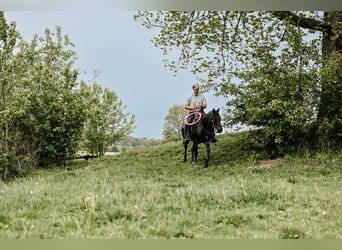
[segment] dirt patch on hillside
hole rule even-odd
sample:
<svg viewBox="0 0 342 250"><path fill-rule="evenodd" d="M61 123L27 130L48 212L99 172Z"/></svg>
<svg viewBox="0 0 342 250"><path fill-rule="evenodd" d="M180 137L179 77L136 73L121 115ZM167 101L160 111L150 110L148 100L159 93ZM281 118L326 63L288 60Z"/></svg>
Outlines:
<svg viewBox="0 0 342 250"><path fill-rule="evenodd" d="M103 167L103 166L104 165L97 162L93 162L91 159L88 161L88 165L84 167L79 169L81 171L87 171L92 170ZM106 156L116 156L120 154L120 152L107 152L103 155Z"/></svg>
<svg viewBox="0 0 342 250"><path fill-rule="evenodd" d="M120 152L105 152L105 154L103 155L108 156L115 156L120 154Z"/></svg>
<svg viewBox="0 0 342 250"><path fill-rule="evenodd" d="M272 159L264 160L259 162L250 168L263 169L268 169L273 167L277 165L281 160L281 158L275 158L277 159Z"/></svg>
<svg viewBox="0 0 342 250"><path fill-rule="evenodd" d="M103 165L95 163L92 163L87 166L81 169L81 170L85 171L89 170L93 170L101 167Z"/></svg>

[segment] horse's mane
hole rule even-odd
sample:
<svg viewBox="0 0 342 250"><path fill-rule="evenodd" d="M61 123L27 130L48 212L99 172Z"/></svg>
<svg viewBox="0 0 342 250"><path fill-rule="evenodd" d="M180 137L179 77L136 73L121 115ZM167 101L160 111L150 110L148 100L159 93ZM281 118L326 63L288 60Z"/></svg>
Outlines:
<svg viewBox="0 0 342 250"><path fill-rule="evenodd" d="M213 114L213 111L209 111L209 112L203 115L202 119L202 123L205 124L209 123L209 120Z"/></svg>

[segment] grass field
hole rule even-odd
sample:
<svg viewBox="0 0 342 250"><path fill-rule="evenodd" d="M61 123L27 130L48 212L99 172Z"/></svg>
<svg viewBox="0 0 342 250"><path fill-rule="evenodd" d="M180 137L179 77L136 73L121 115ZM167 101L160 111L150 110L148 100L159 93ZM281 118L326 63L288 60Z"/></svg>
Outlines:
<svg viewBox="0 0 342 250"><path fill-rule="evenodd" d="M65 239L124 239L187 238L222 239L242 238L283 239L342 239L342 157L340 153L327 153L305 154L301 156L287 156L273 160L263 160L265 154L248 149L241 141L241 134L227 134L218 137L218 142L212 146L211 160L207 169L203 168L205 151L204 144L200 146L199 166L192 166L190 162L182 163L182 146L180 142L167 143L149 148L143 148L113 156L105 156L99 159L76 161L69 164L72 170L56 169L36 171L27 177L6 184L0 183L0 239L30 238Z"/></svg>

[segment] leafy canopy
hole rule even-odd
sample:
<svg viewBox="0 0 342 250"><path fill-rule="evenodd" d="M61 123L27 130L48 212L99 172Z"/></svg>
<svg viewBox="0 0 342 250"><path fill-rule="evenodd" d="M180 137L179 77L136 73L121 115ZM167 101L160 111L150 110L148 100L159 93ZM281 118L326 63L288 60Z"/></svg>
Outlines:
<svg viewBox="0 0 342 250"><path fill-rule="evenodd" d="M342 15L337 12L325 13L321 12L261 11L252 12L244 11L188 11L148 12L137 12L134 18L148 28L156 28L160 31L152 40L155 46L161 49L167 56L164 61L165 65L175 72L182 69L188 69L202 80L204 89L214 89L217 94L227 98L227 106L225 120L227 125L243 124L257 128L266 129L267 139L276 147L285 148L290 145L302 145L307 140L309 128L315 126L315 121L325 117L329 123L340 127L341 122L332 118L341 113L341 109L335 106L341 98L340 87L333 93L326 94L328 89L338 77L335 71L332 81L327 79L320 69L325 64L324 59L332 59L333 49L327 50L324 46L338 50L337 41L342 38L341 27ZM335 108L326 112L322 111L333 104Z"/></svg>

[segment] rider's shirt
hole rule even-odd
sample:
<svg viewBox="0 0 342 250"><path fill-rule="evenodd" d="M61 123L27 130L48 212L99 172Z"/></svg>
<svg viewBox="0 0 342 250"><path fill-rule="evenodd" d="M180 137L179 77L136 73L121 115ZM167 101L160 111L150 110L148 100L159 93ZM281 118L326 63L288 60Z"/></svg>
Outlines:
<svg viewBox="0 0 342 250"><path fill-rule="evenodd" d="M185 105L195 106L195 104L206 104L206 99L204 95L198 94L196 97L193 93L193 95L187 98L185 103L187 104ZM194 111L189 111L192 112Z"/></svg>

